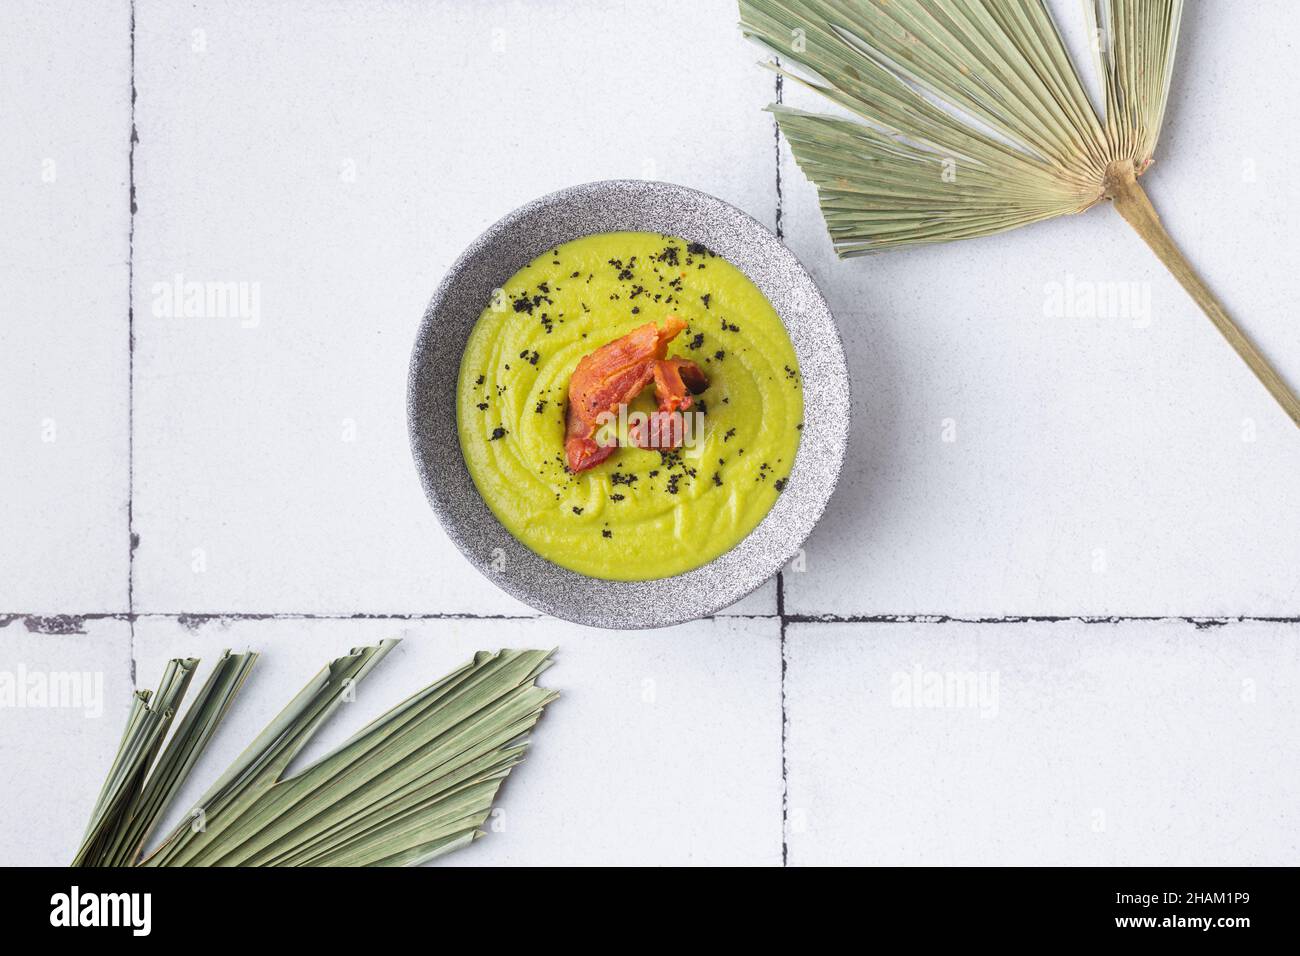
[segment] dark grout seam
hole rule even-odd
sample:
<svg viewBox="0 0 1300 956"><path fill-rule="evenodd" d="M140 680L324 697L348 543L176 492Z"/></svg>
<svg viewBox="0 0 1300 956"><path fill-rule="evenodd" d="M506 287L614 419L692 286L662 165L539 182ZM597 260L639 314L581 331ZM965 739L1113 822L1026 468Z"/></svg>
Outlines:
<svg viewBox="0 0 1300 956"><path fill-rule="evenodd" d="M252 613L230 612L96 612L83 614L46 615L23 613L0 613L0 630L17 621L22 621L28 632L53 635L84 634L86 623L101 621L119 621L131 624L144 620L172 620L192 630L211 622L225 623L245 621L306 620L335 621L384 620L403 621L470 620L543 620L545 615L535 614L408 613L375 613L363 612L340 614L301 612L256 612Z"/></svg>
<svg viewBox="0 0 1300 956"><path fill-rule="evenodd" d="M784 575L779 572L776 579L776 614L717 614L707 620L763 620L780 622L783 643L789 624L960 624L993 625L1072 622L1090 625L1173 622L1193 625L1198 630L1248 623L1300 625L1300 616L1190 616L1168 615L1129 616L1041 615L990 617L965 617L937 614L904 614L850 615L789 613L785 610ZM0 612L0 630L20 620L33 633L58 634L84 633L84 625L89 622L108 620L132 623L143 620L174 620L186 626L196 626L210 622L297 620L343 621L354 620L436 621L441 620L546 620L544 614L485 614L465 612L362 612L340 613L292 612L155 612L94 612L75 614L42 614L27 612Z"/></svg>
<svg viewBox="0 0 1300 956"><path fill-rule="evenodd" d="M375 613L361 612L345 614L322 614L291 612L270 613L241 613L233 614L211 613L149 614L140 614L141 618L156 617L166 619L175 619L180 625L193 630L205 624L214 622L223 623L238 621L291 621L314 620L349 621L427 621L450 620L542 620L545 616L538 614L517 614L423 613Z"/></svg>
<svg viewBox="0 0 1300 956"><path fill-rule="evenodd" d="M786 643L788 618L785 610L784 587L784 572L778 572L776 579L776 603L779 626L781 727L782 822L782 866L788 865L788 831L789 809L788 756L787 670L788 664Z"/></svg>
<svg viewBox="0 0 1300 956"><path fill-rule="evenodd" d="M127 593L129 633L130 675L133 689L137 689L134 622L134 560L139 541L134 525L134 359L135 344L134 323L134 243L135 217L137 209L135 174L135 147L139 140L135 114L137 94L135 71L136 67L135 2L131 0L129 25L130 49L130 128L128 158L129 213L128 242L128 436L127 448L128 486L127 515L128 519L128 583Z"/></svg>
<svg viewBox="0 0 1300 956"><path fill-rule="evenodd" d="M1081 615L1017 615L990 617L965 617L942 614L890 614L868 615L804 614L783 615L783 623L808 624L884 624L913 623L936 624L958 623L977 624L1017 624L1073 622L1087 624L1118 624L1132 622L1151 622L1174 621L1193 624L1197 629L1215 628L1237 623L1257 622L1262 623L1300 624L1300 616L1267 616L1249 615L1215 616L1153 615L1119 615L1103 616Z"/></svg>
<svg viewBox="0 0 1300 956"><path fill-rule="evenodd" d="M787 673L786 635L788 619L785 611L784 572L779 570L776 576L776 609L779 626L780 677L781 731L781 769L782 787L781 810L781 861L783 867L788 865L789 786L788 781L788 718L786 681ZM775 235L780 242L784 237L783 218L783 197L781 171L780 127L774 115L773 120L775 182ZM780 104L783 100L783 76L777 72L775 79L775 103ZM780 66L780 59L776 58L776 65Z"/></svg>
<svg viewBox="0 0 1300 956"><path fill-rule="evenodd" d="M783 220L783 190L781 174L780 133L779 124L774 117L773 121L775 148L775 185L776 189L775 224L775 233L779 241L784 239ZM775 102L780 105L783 101L783 76L778 73L775 80ZM780 61L776 59L778 66Z"/></svg>

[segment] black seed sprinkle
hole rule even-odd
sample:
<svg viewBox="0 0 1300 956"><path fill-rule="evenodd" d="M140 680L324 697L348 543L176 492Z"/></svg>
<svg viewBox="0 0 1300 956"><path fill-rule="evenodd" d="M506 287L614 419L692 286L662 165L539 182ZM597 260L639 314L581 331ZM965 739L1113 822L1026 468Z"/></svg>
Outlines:
<svg viewBox="0 0 1300 956"><path fill-rule="evenodd" d="M490 440L497 440L505 437L508 433L504 427L498 426L493 431L489 439Z"/></svg>

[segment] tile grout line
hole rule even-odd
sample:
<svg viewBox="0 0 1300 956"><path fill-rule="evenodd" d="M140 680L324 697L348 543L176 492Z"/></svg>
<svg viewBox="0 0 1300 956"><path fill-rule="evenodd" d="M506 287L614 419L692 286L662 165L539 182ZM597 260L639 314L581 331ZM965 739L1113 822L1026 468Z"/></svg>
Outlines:
<svg viewBox="0 0 1300 956"><path fill-rule="evenodd" d="M136 207L135 162L135 148L138 141L135 112L137 95L136 71L135 0L131 0L129 17L130 105L130 127L128 157L129 216L128 239L128 437L127 445L128 491L127 513L128 519L128 615L130 674L133 690L137 689L136 680L134 576L134 559L138 541L134 526L134 354L135 346L134 323L134 238Z"/></svg>
<svg viewBox="0 0 1300 956"><path fill-rule="evenodd" d="M786 639L787 620L785 608L783 571L778 571L776 577L776 608L779 627L781 727L781 770L782 788L781 811L781 862L783 867L788 865L788 823L789 801L787 738L788 717L786 687L787 668ZM784 240L783 218L783 199L781 173L780 131L775 115L773 119L774 143L775 190L775 234L779 242ZM775 78L775 103L780 104L783 100L783 76L778 72ZM775 61L779 68L779 56Z"/></svg>
<svg viewBox="0 0 1300 956"><path fill-rule="evenodd" d="M789 803L788 764L788 748L787 670L788 666L786 647L788 617L785 611L784 588L784 572L779 570L776 579L776 599L779 634L780 667L781 735L782 821L781 861L783 867L788 865L788 825Z"/></svg>
<svg viewBox="0 0 1300 956"><path fill-rule="evenodd" d="M859 615L819 614L789 614L784 617L785 623L812 624L1006 624L1062 623L1076 622L1088 625L1134 623L1152 623L1170 621L1193 624L1198 630L1244 623L1300 624L1300 615L1250 615L1244 614L1220 616L1172 615L1018 615L965 617L958 615L921 613L917 614L869 614Z"/></svg>
<svg viewBox="0 0 1300 956"><path fill-rule="evenodd" d="M120 612L95 612L53 615L24 612L0 612L0 630L17 621L22 621L29 632L54 635L82 633L87 622L109 620L131 623L145 619L170 620L192 629L208 623L280 621L433 621L451 620L488 621L563 621L543 614L488 614L468 612L359 612L337 613L302 612L196 612L149 611L140 613ZM718 614L701 620L751 620L774 621L778 619L776 614Z"/></svg>
<svg viewBox="0 0 1300 956"><path fill-rule="evenodd" d="M776 196L775 219L775 233L779 241L784 239L783 221L783 190L781 174L780 133L779 124L774 116L773 120L775 149L775 178ZM778 73L775 79L775 102L780 105L783 101L783 76ZM779 66L779 57L775 62Z"/></svg>
<svg viewBox="0 0 1300 956"><path fill-rule="evenodd" d="M778 612L763 614L717 614L702 619L709 620L778 620L786 624L966 624L989 625L1052 623L1078 623L1088 625L1177 622L1203 629L1251 623L1274 624L1300 624L1300 615L1231 615L1207 616L1185 615L1014 615L990 617L966 617L943 614L875 614L851 615ZM228 611L186 612L182 611L98 612L52 614L23 611L0 611L0 630L16 621L25 621L34 632L46 629L52 634L59 625L71 627L88 621L115 620L126 622L148 619L174 619L182 622L284 620L559 620L542 614L486 614L471 612L246 612ZM781 576L778 602L784 603L783 580Z"/></svg>

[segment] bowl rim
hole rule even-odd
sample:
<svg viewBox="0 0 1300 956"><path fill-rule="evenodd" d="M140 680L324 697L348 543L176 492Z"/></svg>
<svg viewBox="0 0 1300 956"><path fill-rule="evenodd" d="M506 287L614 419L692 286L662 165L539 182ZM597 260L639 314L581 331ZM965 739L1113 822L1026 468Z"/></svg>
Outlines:
<svg viewBox="0 0 1300 956"><path fill-rule="evenodd" d="M420 323L408 366L407 399L408 438L422 487L446 534L471 564L507 594L544 613L578 624L615 629L665 627L716 614L767 582L795 556L825 510L843 467L851 416L849 373L839 332L828 304L807 270L770 228L735 206L698 189L659 181L616 179L577 184L543 195L511 211L482 232L454 261L434 291ZM805 405L803 433L784 490L759 524L729 550L697 568L668 577L637 581L618 581L589 577L562 567L528 549L501 524L476 489L460 448L454 389L466 340L489 295L458 295L459 287L481 287L484 279L472 275L482 264L500 287L518 269L557 244L601 232L652 231L706 244L754 282L776 310L799 358ZM521 246L506 240L543 214L548 217L536 228L556 230L563 238ZM641 224L637 217L664 214L650 202L688 213L675 229ZM475 301L479 303L463 334L450 341L434 333L443 331ZM446 424L439 425L438 399L450 400L450 452ZM446 366L451 365L452 390L447 396ZM567 225L577 215L577 232ZM505 265L494 264L504 253Z"/></svg>

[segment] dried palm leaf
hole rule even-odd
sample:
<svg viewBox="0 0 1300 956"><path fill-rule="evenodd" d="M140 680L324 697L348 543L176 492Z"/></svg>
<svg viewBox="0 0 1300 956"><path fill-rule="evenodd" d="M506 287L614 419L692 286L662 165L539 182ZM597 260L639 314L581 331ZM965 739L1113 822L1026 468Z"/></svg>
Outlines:
<svg viewBox="0 0 1300 956"><path fill-rule="evenodd" d="M1087 4L1105 93L1105 117L1093 106L1045 0L739 0L742 30L807 75L771 67L827 98L862 121L771 106L802 170L816 184L824 217L838 253L847 257L893 247L986 236L1057 216L1081 212L1107 198L1175 276L1296 424L1300 426L1300 400L1231 318L1170 237L1137 180L1152 163L1167 104L1183 0L1092 0Z"/></svg>
<svg viewBox="0 0 1300 956"><path fill-rule="evenodd" d="M479 838L501 782L523 758L531 729L555 693L535 685L536 678L550 665L552 652L529 650L486 651L372 722L340 747L302 771L285 777L289 764L357 684L397 642L355 649L326 666L225 772L163 843L142 860L147 840L227 712L258 655L225 652L160 757L155 761L198 662L195 658L169 661L158 693L138 692L120 745L74 866L292 865L408 865L424 862Z"/></svg>

